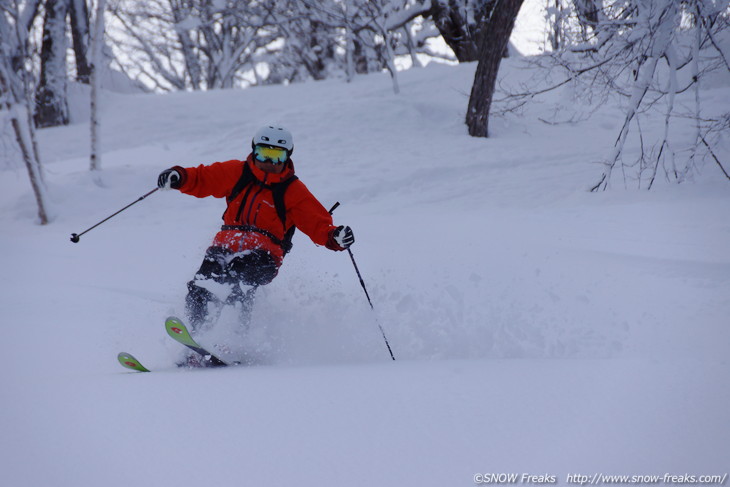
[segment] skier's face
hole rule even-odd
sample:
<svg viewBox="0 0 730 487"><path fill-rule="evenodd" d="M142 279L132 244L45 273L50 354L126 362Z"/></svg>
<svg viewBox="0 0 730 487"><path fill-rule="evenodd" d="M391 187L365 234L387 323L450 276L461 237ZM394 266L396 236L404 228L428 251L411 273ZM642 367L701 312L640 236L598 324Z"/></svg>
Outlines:
<svg viewBox="0 0 730 487"><path fill-rule="evenodd" d="M263 171L267 173L281 173L284 169L285 163L287 162L289 153L286 149L280 147L261 144L257 144L254 148L253 153L256 166Z"/></svg>
<svg viewBox="0 0 730 487"><path fill-rule="evenodd" d="M273 173L277 174L282 172L284 170L285 164L274 164L269 161L264 161L264 162L257 160L259 159L254 159L254 163L258 168L267 173Z"/></svg>

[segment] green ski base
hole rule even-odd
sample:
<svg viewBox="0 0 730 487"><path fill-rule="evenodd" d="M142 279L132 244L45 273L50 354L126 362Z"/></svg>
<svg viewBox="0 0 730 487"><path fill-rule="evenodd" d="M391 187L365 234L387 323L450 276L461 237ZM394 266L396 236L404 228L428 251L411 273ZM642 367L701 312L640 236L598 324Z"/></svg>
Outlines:
<svg viewBox="0 0 730 487"><path fill-rule="evenodd" d="M168 335L178 342L186 346L202 356L210 362L210 366L217 367L221 367L228 366L228 364L217 357L197 343L192 337L186 327L179 318L172 316L166 319L165 326Z"/></svg>
<svg viewBox="0 0 730 487"><path fill-rule="evenodd" d="M165 327L168 335L181 344L189 348L202 356L209 363L208 367L224 367L229 365L202 347L193 339L188 330L181 320L175 317L168 317L165 322ZM133 355L123 352L118 354L118 361L125 368L139 372L152 372L145 367ZM237 362L233 365L239 365Z"/></svg>
<svg viewBox="0 0 730 487"><path fill-rule="evenodd" d="M130 354L122 352L118 354L118 360L121 365L125 368L140 372L150 372L150 370L144 367L135 357Z"/></svg>

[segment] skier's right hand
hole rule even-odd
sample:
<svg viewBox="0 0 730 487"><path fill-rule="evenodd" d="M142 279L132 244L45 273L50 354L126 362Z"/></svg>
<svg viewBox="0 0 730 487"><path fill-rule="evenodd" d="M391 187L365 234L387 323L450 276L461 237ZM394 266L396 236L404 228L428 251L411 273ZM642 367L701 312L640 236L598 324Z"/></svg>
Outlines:
<svg viewBox="0 0 730 487"><path fill-rule="evenodd" d="M175 168L169 168L159 174L158 179L157 187L164 190L175 189L179 189L181 180L181 175Z"/></svg>

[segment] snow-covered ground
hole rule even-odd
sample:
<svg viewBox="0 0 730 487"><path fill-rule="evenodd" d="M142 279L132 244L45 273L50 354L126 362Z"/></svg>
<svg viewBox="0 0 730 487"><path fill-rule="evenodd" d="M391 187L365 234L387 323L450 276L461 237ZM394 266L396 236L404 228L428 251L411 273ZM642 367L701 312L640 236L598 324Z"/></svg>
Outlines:
<svg viewBox="0 0 730 487"><path fill-rule="evenodd" d="M493 119L491 139L468 138L462 121L475 66L434 66L400 73L401 95L394 95L387 75L239 91L153 95L106 95L103 114L103 188L88 173L88 124L83 122L38 133L56 220L44 227L35 224L35 207L25 171L6 145L0 175L0 254L2 274L0 321L5 347L0 383L0 484L10 486L340 486L467 486L489 473L546 475L557 484L569 485L568 474L665 475L723 475L730 470L730 185L710 160L689 185L660 185L650 192L619 189L589 194L623 119L619 107L607 106L579 125L549 125L539 121L559 103L576 103L559 93L519 116ZM314 246L301 232L277 279L259 293L252 329L242 338L225 313L219 329L257 358L257 366L219 370L182 371L173 365L182 349L163 332L164 317L182 313L186 286L221 220L223 201L158 192L71 244L69 238L154 188L161 169L245 157L256 127L277 120L294 131L296 171L327 208L340 200L334 219L356 229L354 253L377 310L372 313L347 255ZM706 91L706 107L730 108L730 84L721 81ZM154 374L128 373L115 360L119 351L133 352ZM398 360L391 362L377 324L381 323ZM662 129L660 118L643 124L648 135ZM718 156L727 163L730 153L726 144ZM502 72L521 75L509 61Z"/></svg>

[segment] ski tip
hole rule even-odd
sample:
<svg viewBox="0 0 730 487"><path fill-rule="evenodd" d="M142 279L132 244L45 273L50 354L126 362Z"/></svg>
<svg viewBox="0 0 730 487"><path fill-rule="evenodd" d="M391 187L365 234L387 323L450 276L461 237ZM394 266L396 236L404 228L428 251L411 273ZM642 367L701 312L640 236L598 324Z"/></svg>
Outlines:
<svg viewBox="0 0 730 487"><path fill-rule="evenodd" d="M166 327L173 326L180 326L184 328L185 328L183 321L179 318L175 316L169 316L165 319L165 323Z"/></svg>
<svg viewBox="0 0 730 487"><path fill-rule="evenodd" d="M137 371L142 372L150 372L150 370L144 367L133 355L124 352L120 352L117 357L120 364L124 367L128 369Z"/></svg>
<svg viewBox="0 0 730 487"><path fill-rule="evenodd" d="M181 343L190 346L198 346L190 334L189 330L179 318L170 315L165 321L165 327L167 332L172 338Z"/></svg>

